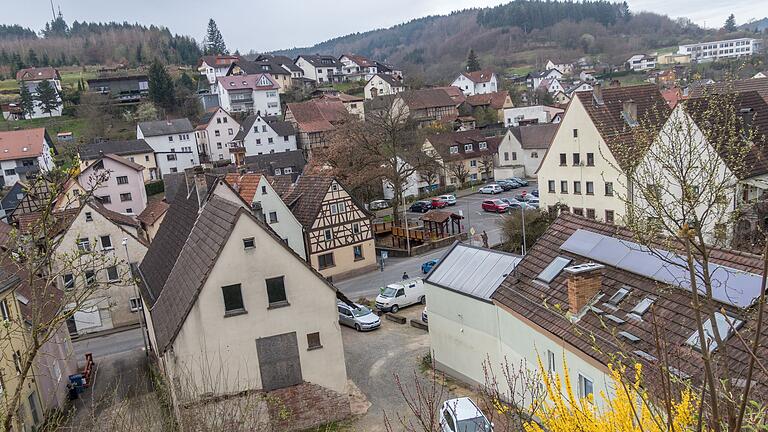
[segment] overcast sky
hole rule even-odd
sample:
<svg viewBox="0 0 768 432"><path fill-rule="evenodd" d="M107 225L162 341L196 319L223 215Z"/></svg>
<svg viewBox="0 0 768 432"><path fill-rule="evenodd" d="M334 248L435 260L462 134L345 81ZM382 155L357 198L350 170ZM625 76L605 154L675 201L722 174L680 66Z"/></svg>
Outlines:
<svg viewBox="0 0 768 432"><path fill-rule="evenodd" d="M495 0L388 0L382 3L347 0L324 1L318 0L219 0L214 2L197 0L133 0L129 1L99 0L53 0L56 7L60 6L67 21L124 21L167 26L172 32L190 35L199 41L203 38L208 18L215 18L230 50L238 49L244 53L250 50L263 51L312 45L330 38L360 31L390 26L430 14L443 14L460 9L493 5L506 2ZM721 26L728 14L734 13L739 24L752 19L768 16L768 0L731 0L726 2L710 0L628 0L632 11L646 10L669 15L673 17L686 16L698 24L713 27ZM39 31L50 18L50 0L27 0L22 3L11 1L14 6L4 7L0 20L1 24L19 24Z"/></svg>

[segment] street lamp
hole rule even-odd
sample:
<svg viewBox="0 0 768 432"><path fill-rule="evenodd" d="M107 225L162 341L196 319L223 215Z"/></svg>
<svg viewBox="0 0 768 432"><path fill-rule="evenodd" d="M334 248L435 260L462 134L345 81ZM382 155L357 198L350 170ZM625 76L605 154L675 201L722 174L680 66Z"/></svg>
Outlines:
<svg viewBox="0 0 768 432"><path fill-rule="evenodd" d="M522 226L522 237L523 241L522 250L522 255L525 256L527 251L526 239L525 228L525 211L527 203L523 201L521 204Z"/></svg>
<svg viewBox="0 0 768 432"><path fill-rule="evenodd" d="M404 191L401 187L401 194L403 209L403 218L405 222L406 239L407 245L407 251L409 257L411 253L411 251L410 240L408 222L407 217L407 210L404 193Z"/></svg>
<svg viewBox="0 0 768 432"><path fill-rule="evenodd" d="M149 352L147 342L147 338L145 330L144 319L144 314L143 303L139 294L137 285L134 280L134 291L138 304L137 304L140 321L140 328L142 335L143 344L145 355L148 356ZM124 248L129 269L131 269L131 262L128 250L128 238L122 238L122 245Z"/></svg>

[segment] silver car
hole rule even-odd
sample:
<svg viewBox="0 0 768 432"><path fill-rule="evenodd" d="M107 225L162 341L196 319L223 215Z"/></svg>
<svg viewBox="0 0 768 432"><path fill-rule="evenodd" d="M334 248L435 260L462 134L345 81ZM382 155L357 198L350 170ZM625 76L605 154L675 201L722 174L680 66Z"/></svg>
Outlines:
<svg viewBox="0 0 768 432"><path fill-rule="evenodd" d="M348 304L340 301L338 301L337 306L339 314L339 323L354 328L358 331L366 331L378 328L381 324L380 318L368 308L359 304L354 304L354 308Z"/></svg>

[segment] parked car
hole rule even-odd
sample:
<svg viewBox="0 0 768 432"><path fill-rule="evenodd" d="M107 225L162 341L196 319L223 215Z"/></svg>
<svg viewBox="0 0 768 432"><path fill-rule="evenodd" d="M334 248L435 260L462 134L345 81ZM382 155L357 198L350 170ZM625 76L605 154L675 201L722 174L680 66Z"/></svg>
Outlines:
<svg viewBox="0 0 768 432"><path fill-rule="evenodd" d="M433 198L431 201L431 207L434 209L440 209L444 208L448 206L448 203L439 199L440 198Z"/></svg>
<svg viewBox="0 0 768 432"><path fill-rule="evenodd" d="M515 197L515 199L522 202L526 202L531 198L536 198L531 195L526 193L521 193L523 194L517 194Z"/></svg>
<svg viewBox="0 0 768 432"><path fill-rule="evenodd" d="M509 206L507 203L499 199L495 199L491 200L484 200L481 206L484 211L500 213L503 213L507 211Z"/></svg>
<svg viewBox="0 0 768 432"><path fill-rule="evenodd" d="M414 212L426 213L427 212L431 209L432 209L432 204L428 201L416 201L409 207L409 211Z"/></svg>
<svg viewBox="0 0 768 432"><path fill-rule="evenodd" d="M425 304L426 300L424 284L422 278L415 278L396 283L390 284L383 288L380 294L376 298L376 308L384 312L389 312L396 313L403 307L418 303Z"/></svg>
<svg viewBox="0 0 768 432"><path fill-rule="evenodd" d="M512 208L517 209L522 207L522 203L519 201L513 198L501 198L501 201L505 202L508 206L510 208Z"/></svg>
<svg viewBox="0 0 768 432"><path fill-rule="evenodd" d="M530 197L526 202L526 206L531 208L538 209L540 206L540 202L538 198L536 197Z"/></svg>
<svg viewBox="0 0 768 432"><path fill-rule="evenodd" d="M539 196L539 190L537 189L533 189L531 192L532 195L538 198Z"/></svg>
<svg viewBox="0 0 768 432"><path fill-rule="evenodd" d="M390 205L388 201L384 200L374 200L369 203L369 209L372 210L380 210L385 209L390 207Z"/></svg>
<svg viewBox="0 0 768 432"><path fill-rule="evenodd" d="M517 182L523 186L528 186L528 181L522 178L514 177L513 177L509 179Z"/></svg>
<svg viewBox="0 0 768 432"><path fill-rule="evenodd" d="M427 307L425 307L421 315L421 319L424 323L428 323L428 320Z"/></svg>
<svg viewBox="0 0 768 432"><path fill-rule="evenodd" d="M505 180L501 180L496 182L499 186L501 186L504 191L508 191L513 189L517 187L517 185L512 183Z"/></svg>
<svg viewBox="0 0 768 432"><path fill-rule="evenodd" d="M442 432L493 432L493 425L486 417L475 403L469 397L463 397L444 401L440 410L440 426Z"/></svg>
<svg viewBox="0 0 768 432"><path fill-rule="evenodd" d="M485 194L497 194L503 192L503 191L502 187L496 184L489 184L479 189L479 192Z"/></svg>
<svg viewBox="0 0 768 432"><path fill-rule="evenodd" d="M425 274L429 273L432 269L439 261L439 259L431 259L431 260L424 262L421 267L422 272Z"/></svg>
<svg viewBox="0 0 768 432"><path fill-rule="evenodd" d="M454 194L446 194L438 197L441 200L446 202L449 206L453 206L456 205L457 200Z"/></svg>
<svg viewBox="0 0 768 432"><path fill-rule="evenodd" d="M339 323L354 328L358 331L372 330L380 327L381 323L380 318L368 308L359 304L354 303L354 308L345 302L337 301L337 306L339 314Z"/></svg>
<svg viewBox="0 0 768 432"><path fill-rule="evenodd" d="M505 181L515 186L514 187L514 188L518 188L522 186L522 184L514 179L515 178L509 178L511 179L506 179L502 180Z"/></svg>

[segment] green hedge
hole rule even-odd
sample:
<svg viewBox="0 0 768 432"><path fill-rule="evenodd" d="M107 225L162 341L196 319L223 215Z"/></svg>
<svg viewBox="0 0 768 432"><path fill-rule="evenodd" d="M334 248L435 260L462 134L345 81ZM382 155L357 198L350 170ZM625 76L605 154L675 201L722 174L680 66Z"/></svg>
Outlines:
<svg viewBox="0 0 768 432"><path fill-rule="evenodd" d="M164 192L164 182L161 180L157 180L159 181L155 181L147 183L145 185L147 196L150 196Z"/></svg>

